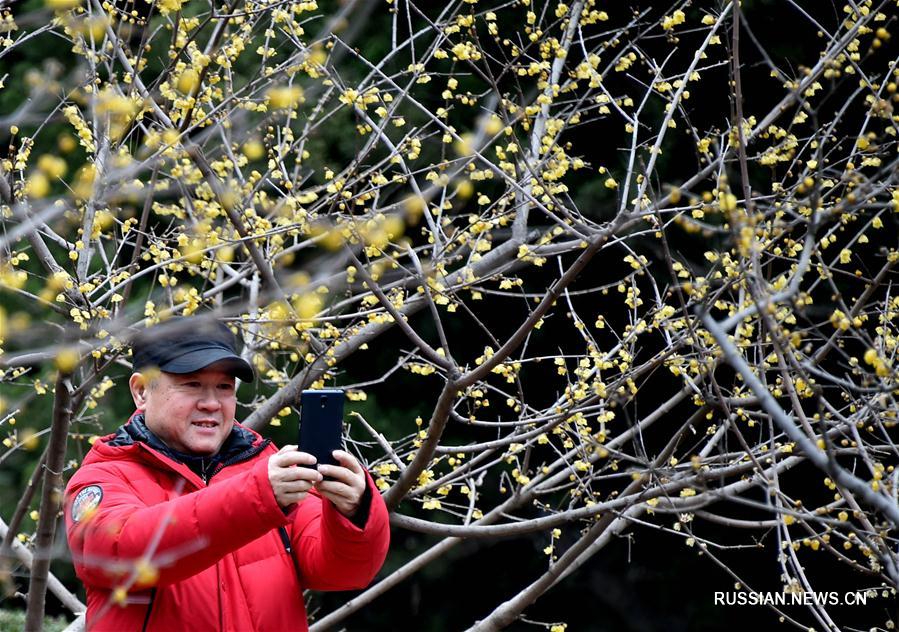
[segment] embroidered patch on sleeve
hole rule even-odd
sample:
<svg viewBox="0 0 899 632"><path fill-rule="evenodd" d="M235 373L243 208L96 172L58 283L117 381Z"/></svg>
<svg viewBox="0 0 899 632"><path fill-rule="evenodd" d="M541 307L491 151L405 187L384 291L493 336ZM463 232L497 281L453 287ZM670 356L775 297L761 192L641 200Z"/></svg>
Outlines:
<svg viewBox="0 0 899 632"><path fill-rule="evenodd" d="M93 514L101 502L103 495L101 487L97 485L91 485L80 490L73 501L71 511L72 519L75 523Z"/></svg>

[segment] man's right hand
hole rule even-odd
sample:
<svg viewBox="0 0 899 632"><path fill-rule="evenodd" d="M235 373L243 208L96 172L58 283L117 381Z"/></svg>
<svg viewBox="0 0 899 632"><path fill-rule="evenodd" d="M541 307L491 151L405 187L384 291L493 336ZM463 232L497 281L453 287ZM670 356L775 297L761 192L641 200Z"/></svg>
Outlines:
<svg viewBox="0 0 899 632"><path fill-rule="evenodd" d="M300 465L314 465L316 461L315 457L307 453L298 451L296 445L286 445L268 459L268 477L278 504L283 509L300 502L305 498L309 490L317 483L322 480L322 476L316 469L309 467L296 467Z"/></svg>

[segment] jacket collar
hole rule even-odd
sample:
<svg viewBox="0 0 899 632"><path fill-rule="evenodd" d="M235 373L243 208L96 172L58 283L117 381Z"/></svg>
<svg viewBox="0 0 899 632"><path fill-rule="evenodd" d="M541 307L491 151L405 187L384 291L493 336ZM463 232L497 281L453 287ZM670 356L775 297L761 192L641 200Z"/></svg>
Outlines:
<svg viewBox="0 0 899 632"><path fill-rule="evenodd" d="M249 459L257 454L270 443L269 439L263 439L252 431L236 423L217 454L213 455L195 455L175 450L166 444L146 426L143 414L138 412L133 415L127 423L120 427L105 444L110 447L125 447L140 443L178 463L184 464L205 481L222 467Z"/></svg>

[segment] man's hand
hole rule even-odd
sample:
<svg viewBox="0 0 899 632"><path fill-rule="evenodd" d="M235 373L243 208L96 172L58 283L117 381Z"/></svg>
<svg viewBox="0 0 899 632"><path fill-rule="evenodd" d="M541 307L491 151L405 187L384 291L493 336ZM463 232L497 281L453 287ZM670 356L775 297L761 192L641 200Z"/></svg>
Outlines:
<svg viewBox="0 0 899 632"><path fill-rule="evenodd" d="M341 450L335 450L332 454L340 464L339 466L319 464L319 473L325 477L329 477L334 480L323 480L315 484L316 489L326 498L332 502L341 514L350 519L355 515L367 485L365 473L358 461L350 454Z"/></svg>
<svg viewBox="0 0 899 632"><path fill-rule="evenodd" d="M295 467L302 464L307 465L314 465L316 461L314 456L304 452L299 452L296 445L286 445L268 459L268 477L278 504L283 509L302 501L313 486L321 481L322 475L316 469L307 467Z"/></svg>

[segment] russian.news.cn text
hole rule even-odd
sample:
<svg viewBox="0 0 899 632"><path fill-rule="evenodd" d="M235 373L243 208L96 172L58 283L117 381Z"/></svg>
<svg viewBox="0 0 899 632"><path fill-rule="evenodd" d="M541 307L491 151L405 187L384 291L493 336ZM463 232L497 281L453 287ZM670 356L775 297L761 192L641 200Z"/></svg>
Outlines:
<svg viewBox="0 0 899 632"><path fill-rule="evenodd" d="M748 591L715 591L714 596L714 605L729 606L865 606L869 598L873 598L877 594L867 591L859 591L839 592L835 591L823 592L770 592Z"/></svg>

